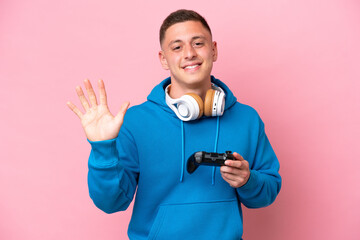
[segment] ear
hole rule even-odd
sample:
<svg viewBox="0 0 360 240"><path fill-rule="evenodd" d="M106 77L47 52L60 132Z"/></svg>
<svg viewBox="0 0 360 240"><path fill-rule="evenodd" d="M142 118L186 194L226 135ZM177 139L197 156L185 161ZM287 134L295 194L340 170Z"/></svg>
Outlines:
<svg viewBox="0 0 360 240"><path fill-rule="evenodd" d="M213 62L215 62L216 61L218 56L217 43L216 41L213 41L212 45L213 57Z"/></svg>
<svg viewBox="0 0 360 240"><path fill-rule="evenodd" d="M162 50L158 52L160 53L158 54L160 62L163 68L163 69L168 70L169 70L168 64L163 51Z"/></svg>

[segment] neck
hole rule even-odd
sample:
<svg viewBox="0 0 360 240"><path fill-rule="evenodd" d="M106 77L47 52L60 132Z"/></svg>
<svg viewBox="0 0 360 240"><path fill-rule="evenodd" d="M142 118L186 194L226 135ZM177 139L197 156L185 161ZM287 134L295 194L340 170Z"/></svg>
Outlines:
<svg viewBox="0 0 360 240"><path fill-rule="evenodd" d="M171 81L171 86L169 90L169 96L174 99L179 98L184 95L188 93L192 93L196 94L201 97L204 102L207 90L211 88L211 81L209 77L209 81L207 81L204 83L199 84L195 85L190 85L180 84L176 81Z"/></svg>

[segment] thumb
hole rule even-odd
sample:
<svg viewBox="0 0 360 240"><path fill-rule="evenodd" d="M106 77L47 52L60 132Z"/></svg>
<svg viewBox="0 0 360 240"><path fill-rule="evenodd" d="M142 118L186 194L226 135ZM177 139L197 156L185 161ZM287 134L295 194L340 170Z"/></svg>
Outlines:
<svg viewBox="0 0 360 240"><path fill-rule="evenodd" d="M122 104L118 113L115 117L115 119L118 123L119 121L121 125L122 125L125 114L130 104L130 102L126 102Z"/></svg>

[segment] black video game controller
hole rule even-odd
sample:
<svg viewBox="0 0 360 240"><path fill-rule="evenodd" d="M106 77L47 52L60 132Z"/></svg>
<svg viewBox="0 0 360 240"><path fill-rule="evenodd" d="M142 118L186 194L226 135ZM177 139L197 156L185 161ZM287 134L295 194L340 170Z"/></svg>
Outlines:
<svg viewBox="0 0 360 240"><path fill-rule="evenodd" d="M200 152L196 152L190 156L187 162L187 169L188 173L192 173L197 169L199 165L218 166L225 166L224 162L229 159L230 160L236 160L231 151L227 151L224 153L218 153L199 151Z"/></svg>

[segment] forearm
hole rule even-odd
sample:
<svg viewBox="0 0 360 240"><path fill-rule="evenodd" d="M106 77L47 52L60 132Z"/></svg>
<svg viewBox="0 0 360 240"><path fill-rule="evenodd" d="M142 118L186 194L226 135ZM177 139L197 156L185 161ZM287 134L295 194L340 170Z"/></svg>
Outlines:
<svg viewBox="0 0 360 240"><path fill-rule="evenodd" d="M281 186L281 178L278 173L274 173L270 174L255 170L251 170L250 177L248 181L245 185L241 187L236 189L237 193L238 193L239 199L246 207L251 208L258 208L265 207L271 204L276 198L280 190Z"/></svg>
<svg viewBox="0 0 360 240"><path fill-rule="evenodd" d="M266 135L262 121L260 121L258 139L256 146L256 150L253 156L249 159L250 165L250 177L247 183L241 187L236 189L240 200L247 208L258 208L270 205L276 198L281 188L282 179L279 173L280 165L276 155Z"/></svg>
<svg viewBox="0 0 360 240"><path fill-rule="evenodd" d="M90 196L96 206L100 209L107 213L111 213L127 209L131 201L136 188L136 181L131 172L127 171L121 163L116 145L116 139L96 142L89 141L92 147L89 159L88 185Z"/></svg>

